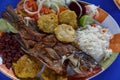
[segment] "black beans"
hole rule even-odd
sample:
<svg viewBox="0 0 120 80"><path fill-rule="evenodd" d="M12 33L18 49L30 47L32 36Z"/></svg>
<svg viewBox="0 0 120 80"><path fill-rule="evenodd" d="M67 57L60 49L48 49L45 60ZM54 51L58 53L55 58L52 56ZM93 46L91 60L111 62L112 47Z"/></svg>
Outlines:
<svg viewBox="0 0 120 80"><path fill-rule="evenodd" d="M16 34L10 33L5 32L7 33L2 33L2 36L0 38L0 54L2 54L3 64L5 64L8 69L12 67L12 63L17 61L20 57L24 55L24 52L21 50L20 45L14 36Z"/></svg>

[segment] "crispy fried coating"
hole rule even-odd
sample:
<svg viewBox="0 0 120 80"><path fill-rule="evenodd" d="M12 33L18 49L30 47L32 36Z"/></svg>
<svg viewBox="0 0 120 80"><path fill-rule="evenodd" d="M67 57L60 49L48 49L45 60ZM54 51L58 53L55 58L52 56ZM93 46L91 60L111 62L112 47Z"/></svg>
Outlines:
<svg viewBox="0 0 120 80"><path fill-rule="evenodd" d="M53 13L49 14L40 16L39 20L37 22L40 30L42 30L44 32L49 33L53 33L55 27L57 27L58 23L58 18L56 14Z"/></svg>
<svg viewBox="0 0 120 80"><path fill-rule="evenodd" d="M59 23L62 24L66 24L71 25L75 30L77 27L77 16L75 12L70 10L66 10L62 12L61 12L59 16Z"/></svg>
<svg viewBox="0 0 120 80"><path fill-rule="evenodd" d="M42 74L43 79L46 80L68 80L67 75L66 74L62 75L57 74L56 72L46 67Z"/></svg>
<svg viewBox="0 0 120 80"><path fill-rule="evenodd" d="M58 25L54 30L54 32L58 40L62 42L69 42L67 43L72 42L73 42L75 37L75 31L72 26L65 24L60 24L62 25Z"/></svg>
<svg viewBox="0 0 120 80"><path fill-rule="evenodd" d="M39 62L35 59L33 59L33 57L26 55L22 56L16 63L13 63L13 69L16 76L20 78L34 78L39 71L40 69L40 62Z"/></svg>

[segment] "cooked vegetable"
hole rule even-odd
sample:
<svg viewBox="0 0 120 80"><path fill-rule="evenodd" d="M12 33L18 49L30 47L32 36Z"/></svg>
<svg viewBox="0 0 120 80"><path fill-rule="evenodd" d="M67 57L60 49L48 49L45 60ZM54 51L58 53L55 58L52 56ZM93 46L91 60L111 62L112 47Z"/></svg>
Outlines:
<svg viewBox="0 0 120 80"><path fill-rule="evenodd" d="M34 58L30 56L26 55L22 56L16 63L13 63L13 69L15 73L16 76L20 78L34 78L36 76L40 69L40 62Z"/></svg>
<svg viewBox="0 0 120 80"><path fill-rule="evenodd" d="M11 31L9 32L17 33L17 30L11 25L6 21L4 19L0 19L0 31L2 32L6 32Z"/></svg>
<svg viewBox="0 0 120 80"><path fill-rule="evenodd" d="M69 9L65 7L60 7L60 12L67 10Z"/></svg>
<svg viewBox="0 0 120 80"><path fill-rule="evenodd" d="M60 7L58 12L57 10L57 14L59 14L64 11L69 9L65 7L61 7Z"/></svg>
<svg viewBox="0 0 120 80"><path fill-rule="evenodd" d="M53 33L54 28L56 28L58 24L58 18L56 14L52 13L51 14L45 15L40 16L39 20L37 21L38 23L39 29L43 31L44 32L49 33Z"/></svg>
<svg viewBox="0 0 120 80"><path fill-rule="evenodd" d="M66 42L73 42L75 37L75 31L72 26L65 24L60 24L62 25L58 25L54 30L56 36L59 41Z"/></svg>
<svg viewBox="0 0 120 80"><path fill-rule="evenodd" d="M59 15L59 23L62 24L66 24L71 25L75 30L77 27L77 16L75 12L70 10L64 10L66 11L62 11Z"/></svg>
<svg viewBox="0 0 120 80"><path fill-rule="evenodd" d="M27 16L27 15L24 10L23 8L23 4L24 0L21 0L17 5L17 9L16 7L17 12L21 14L23 16Z"/></svg>
<svg viewBox="0 0 120 80"><path fill-rule="evenodd" d="M23 8L25 11L31 15L37 14L38 12L38 6L36 2L34 1L36 0L24 0L23 4Z"/></svg>
<svg viewBox="0 0 120 80"><path fill-rule="evenodd" d="M37 2L36 4L35 0L26 0L26 3L25 0L23 1L25 2L25 6L27 9L28 10L34 12L32 11L37 11L38 7L37 9ZM26 12L27 12L27 11L26 10Z"/></svg>
<svg viewBox="0 0 120 80"><path fill-rule="evenodd" d="M94 23L93 22L93 20L92 16L87 15L83 15L80 19L79 21L79 25L83 27L84 26L90 24Z"/></svg>
<svg viewBox="0 0 120 80"><path fill-rule="evenodd" d="M68 80L67 77L67 75L66 74L62 75L59 75L54 71L46 67L43 73L42 74L43 79L46 80Z"/></svg>
<svg viewBox="0 0 120 80"><path fill-rule="evenodd" d="M43 6L40 11L40 13L41 15L48 14L52 12L51 9L45 6Z"/></svg>

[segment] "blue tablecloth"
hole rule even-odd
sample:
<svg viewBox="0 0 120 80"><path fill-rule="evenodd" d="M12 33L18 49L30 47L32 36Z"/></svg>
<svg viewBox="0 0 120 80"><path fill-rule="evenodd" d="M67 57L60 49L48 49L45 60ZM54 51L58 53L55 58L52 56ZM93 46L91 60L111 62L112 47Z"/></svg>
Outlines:
<svg viewBox="0 0 120 80"><path fill-rule="evenodd" d="M115 61L109 68L99 75L95 77L92 79L90 80L120 80L120 54L117 59ZM84 0L82 1L86 1L92 3L93 3L99 6L110 14L111 14L112 17L116 20L120 27L120 11L115 5L113 1L114 0ZM14 8L19 0L0 0L0 17L1 15L1 11L5 10L5 6L8 4L11 4ZM12 80L10 79L4 75L5 74L0 73L0 80Z"/></svg>

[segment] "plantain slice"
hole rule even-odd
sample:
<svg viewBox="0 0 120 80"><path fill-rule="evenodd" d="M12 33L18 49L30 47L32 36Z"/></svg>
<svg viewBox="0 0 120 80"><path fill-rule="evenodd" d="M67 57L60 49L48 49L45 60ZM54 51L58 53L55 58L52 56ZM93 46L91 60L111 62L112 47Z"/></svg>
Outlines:
<svg viewBox="0 0 120 80"><path fill-rule="evenodd" d="M13 63L13 69L16 76L20 78L32 78L36 77L37 74L40 70L41 65L40 67L40 61L39 63L37 59L36 61L36 59L32 57L27 55L23 55L16 63Z"/></svg>
<svg viewBox="0 0 120 80"><path fill-rule="evenodd" d="M43 70L42 76L44 80L68 80L67 75L68 74L61 74L63 75L58 74L54 71L46 67L45 66L44 72Z"/></svg>

